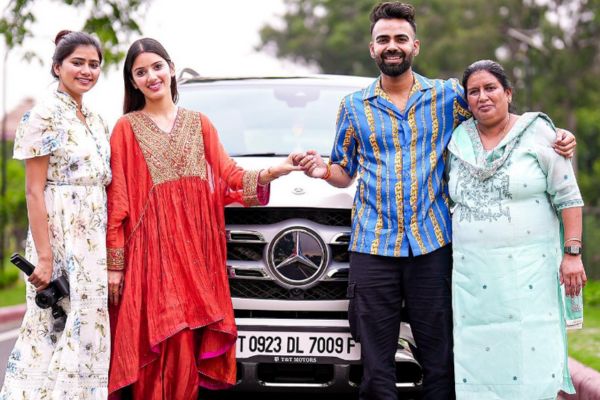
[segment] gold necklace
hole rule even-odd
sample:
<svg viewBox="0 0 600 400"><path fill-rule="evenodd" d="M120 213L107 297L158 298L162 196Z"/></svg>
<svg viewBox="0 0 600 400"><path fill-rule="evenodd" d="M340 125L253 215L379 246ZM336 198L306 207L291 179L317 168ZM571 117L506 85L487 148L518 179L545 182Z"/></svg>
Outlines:
<svg viewBox="0 0 600 400"><path fill-rule="evenodd" d="M510 113L507 113L507 117L505 123L499 133L496 137L499 138L495 145L492 148L500 142L506 134L506 130L509 124L511 118ZM482 141L482 146L483 144L483 138L487 138L487 136L481 129L478 122L477 122L476 127L476 128ZM483 146L485 150L491 150L485 146Z"/></svg>

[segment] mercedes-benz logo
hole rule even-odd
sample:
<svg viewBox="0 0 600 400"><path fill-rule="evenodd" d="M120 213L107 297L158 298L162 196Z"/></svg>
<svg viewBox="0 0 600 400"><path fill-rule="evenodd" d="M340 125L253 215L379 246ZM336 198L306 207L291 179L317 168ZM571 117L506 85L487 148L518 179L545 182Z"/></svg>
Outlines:
<svg viewBox="0 0 600 400"><path fill-rule="evenodd" d="M301 287L305 287L318 279L322 274L327 266L328 258L328 254L326 245L316 232L304 227L291 227L282 231L272 240L268 250L268 264L275 278L288 286Z"/></svg>

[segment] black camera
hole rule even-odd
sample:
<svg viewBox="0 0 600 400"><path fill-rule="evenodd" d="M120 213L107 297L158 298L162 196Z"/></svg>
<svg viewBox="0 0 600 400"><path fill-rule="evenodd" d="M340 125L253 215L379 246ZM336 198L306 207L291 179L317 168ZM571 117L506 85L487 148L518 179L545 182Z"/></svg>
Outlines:
<svg viewBox="0 0 600 400"><path fill-rule="evenodd" d="M65 276L61 276L56 279L51 281L47 288L37 293L35 299L37 306L43 309L52 308L52 314L55 320L54 323L54 331L59 332L63 330L66 322L66 315L63 309L57 303L63 298L69 296L69 283ZM35 267L19 254L15 253L10 257L10 261L28 276L34 271Z"/></svg>

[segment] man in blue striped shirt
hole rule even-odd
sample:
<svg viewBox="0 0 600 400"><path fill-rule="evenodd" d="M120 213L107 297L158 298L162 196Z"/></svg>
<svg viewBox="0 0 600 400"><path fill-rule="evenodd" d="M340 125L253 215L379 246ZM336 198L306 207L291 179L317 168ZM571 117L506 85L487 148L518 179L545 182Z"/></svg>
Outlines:
<svg viewBox="0 0 600 400"><path fill-rule="evenodd" d="M371 33L370 54L381 70L381 76L365 89L348 95L341 103L337 119L337 133L329 164L325 164L316 152L310 150L300 163L309 176L326 179L328 183L338 187L348 187L357 176L357 188L353 209L349 284L348 289L350 326L353 336L362 345L363 377L360 389L360 399L397 399L395 360L403 301L417 346L415 354L423 369L423 399L455 399L452 347L451 274L451 227L447 183L444 178L444 157L453 129L470 116L463 89L456 80L429 79L412 71L412 59L419 54L420 44L417 40L413 6L392 1L377 5L371 12Z"/></svg>

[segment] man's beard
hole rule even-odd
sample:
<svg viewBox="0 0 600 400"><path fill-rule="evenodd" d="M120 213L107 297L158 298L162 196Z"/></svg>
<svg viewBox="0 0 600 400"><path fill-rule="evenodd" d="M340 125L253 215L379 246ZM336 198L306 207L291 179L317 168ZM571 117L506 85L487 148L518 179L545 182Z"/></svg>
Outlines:
<svg viewBox="0 0 600 400"><path fill-rule="evenodd" d="M376 57L376 62L380 70L383 74L388 76L395 77L399 76L408 70L412 66L413 56L413 52L408 55L401 51L397 51L395 52L387 52L382 54L382 56ZM403 61L399 64L385 64L385 57L391 55L398 55L402 57Z"/></svg>

